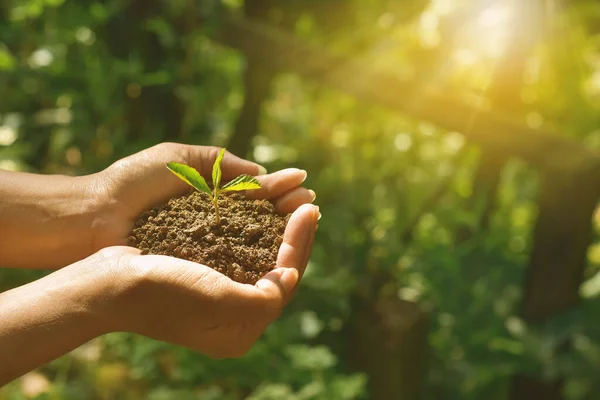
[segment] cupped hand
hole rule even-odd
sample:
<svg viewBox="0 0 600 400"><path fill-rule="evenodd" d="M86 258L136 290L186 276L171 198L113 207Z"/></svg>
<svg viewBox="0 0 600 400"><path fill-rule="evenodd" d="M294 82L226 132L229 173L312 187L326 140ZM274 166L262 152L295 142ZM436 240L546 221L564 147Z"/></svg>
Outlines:
<svg viewBox="0 0 600 400"><path fill-rule="evenodd" d="M210 182L212 166L220 150L216 147L197 146L172 143L162 143L118 161L103 171L92 176L92 184L97 197L98 211L95 216L94 229L93 252L108 246L125 245L136 220L141 213L176 196L184 194L192 189L172 174L164 165L168 162L180 162L194 167ZM303 204L312 202L315 197L314 192L300 186L306 177L306 172L295 168L282 170L265 176L263 167L238 157L230 153L226 153L221 164L224 182L242 174L256 175L262 185L262 189L246 193L248 197L271 200L279 213L291 213Z"/></svg>
<svg viewBox="0 0 600 400"><path fill-rule="evenodd" d="M275 269L263 277L254 285L241 284L204 265L165 256L151 255L141 256L136 249L122 246L106 248L95 255L104 258L111 288L103 291L113 299L110 306L102 308L100 318L104 323L106 331L128 331L190 348L216 358L239 357L246 353L270 323L279 316L283 308L293 297L297 283L305 270L310 255L319 214L317 206L301 205L290 217L278 255Z"/></svg>

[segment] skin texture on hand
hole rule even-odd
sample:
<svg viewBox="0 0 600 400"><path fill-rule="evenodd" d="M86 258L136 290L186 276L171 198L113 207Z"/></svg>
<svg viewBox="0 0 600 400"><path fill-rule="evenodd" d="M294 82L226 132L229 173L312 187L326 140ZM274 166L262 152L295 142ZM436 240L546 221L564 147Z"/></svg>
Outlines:
<svg viewBox="0 0 600 400"><path fill-rule="evenodd" d="M184 194L191 189L166 169L165 164L172 161L188 164L199 170L206 178L210 178L213 163L220 149L215 147L196 146L172 143L162 143L118 161L99 173L81 177L47 176L0 171L0 230L4 237L0 244L0 265L8 267L50 269L56 269L86 257L105 247L125 244L135 221L141 213L176 196ZM289 169L258 177L264 187L260 190L248 193L249 197L270 199L281 213L293 212L300 205L314 200L314 193L300 186L306 176L306 172L298 169ZM223 180L227 181L241 174L257 175L264 172L259 165L227 153L222 162Z"/></svg>
<svg viewBox="0 0 600 400"><path fill-rule="evenodd" d="M295 293L296 286L306 267L310 255L319 213L317 207L305 204L299 207L290 218L277 259L277 268L263 277L254 286L237 283L206 266L170 257L153 255L141 256L136 249L121 246L106 248L82 261L73 264L30 284L0 294L0 360L11 360L0 364L0 386L35 368L60 356L98 335L109 332L122 331L132 332L190 348L216 358L240 357L246 353L270 323L276 319Z"/></svg>

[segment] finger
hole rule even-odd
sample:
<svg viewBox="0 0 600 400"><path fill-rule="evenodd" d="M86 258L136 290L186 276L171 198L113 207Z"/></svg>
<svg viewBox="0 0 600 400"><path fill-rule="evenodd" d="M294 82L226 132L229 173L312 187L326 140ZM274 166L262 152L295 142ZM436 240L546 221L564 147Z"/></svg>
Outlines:
<svg viewBox="0 0 600 400"><path fill-rule="evenodd" d="M281 196L273 201L274 208L280 213L285 214L291 213L299 207L304 204L312 203L315 199L316 195L314 191L307 189L303 187L298 187L286 193Z"/></svg>
<svg viewBox="0 0 600 400"><path fill-rule="evenodd" d="M266 174L266 169L260 165L236 156L227 151L221 163L222 177L224 181L230 180L242 174L247 174L253 176L257 176ZM189 154L188 158L188 162L195 168L206 178L211 178L213 165L221 150L219 147L185 145Z"/></svg>
<svg viewBox="0 0 600 400"><path fill-rule="evenodd" d="M318 212L316 207L311 205L303 205L294 212L290 218L284 235L283 242L278 253L276 269L267 274L257 282L256 287L269 298L277 300L283 305L290 301L293 296L298 281L305 269L312 246L312 240L318 216Z"/></svg>
<svg viewBox="0 0 600 400"><path fill-rule="evenodd" d="M302 278L306 270L306 266L308 265L310 258L318 226L318 221L321 217L321 213L317 211L318 214L317 221L314 226L315 229L310 232L310 236L305 257L303 264L305 267L301 272L299 279L303 279Z"/></svg>
<svg viewBox="0 0 600 400"><path fill-rule="evenodd" d="M303 265L305 266L305 267L302 271L299 277L299 280L301 280L306 270L306 265L307 266L310 259L312 249L317 229L318 225L315 225L315 229L311 234L310 239L309 239L307 248L308 250L306 253ZM296 294L298 287L297 285L292 291L291 295L288 299L289 302ZM318 219L320 219L320 212L319 215Z"/></svg>
<svg viewBox="0 0 600 400"><path fill-rule="evenodd" d="M300 277L303 273L307 262L307 257L310 253L310 242L315 229L319 214L318 207L311 205L303 205L296 210L291 216L285 230L282 244L277 257L277 267L282 268L293 268L298 270Z"/></svg>
<svg viewBox="0 0 600 400"><path fill-rule="evenodd" d="M300 186L305 180L307 176L307 172L303 170L295 168L289 168L266 175L257 177L261 184L261 188L260 189L247 192L247 197L253 199L265 199L270 200L281 196L287 192Z"/></svg>

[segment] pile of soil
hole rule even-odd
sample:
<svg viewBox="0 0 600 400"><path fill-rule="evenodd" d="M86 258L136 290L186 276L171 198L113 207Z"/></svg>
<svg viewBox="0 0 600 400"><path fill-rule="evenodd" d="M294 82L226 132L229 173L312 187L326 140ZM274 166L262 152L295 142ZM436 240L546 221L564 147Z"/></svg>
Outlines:
<svg viewBox="0 0 600 400"><path fill-rule="evenodd" d="M216 225L214 208L208 195L196 191L188 196L171 199L167 204L157 207L142 214L137 221L129 239L129 245L140 249L143 254L152 254L172 256L206 265L228 276L237 282L253 284L264 275L275 267L278 252L289 216L279 216L270 202L265 200L249 200L240 194L222 194L219 200L220 224Z"/></svg>

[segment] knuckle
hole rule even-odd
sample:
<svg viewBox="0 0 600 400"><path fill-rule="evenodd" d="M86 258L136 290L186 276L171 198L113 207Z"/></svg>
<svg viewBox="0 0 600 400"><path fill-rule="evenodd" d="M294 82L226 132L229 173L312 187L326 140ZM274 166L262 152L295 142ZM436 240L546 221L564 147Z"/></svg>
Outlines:
<svg viewBox="0 0 600 400"><path fill-rule="evenodd" d="M170 161L180 162L189 164L191 160L190 153L190 146L178 143L172 142L163 142L156 145L152 148L159 156L158 158Z"/></svg>
<svg viewBox="0 0 600 400"><path fill-rule="evenodd" d="M214 163L217 158L221 148L214 146L203 146L201 153L202 155L199 161L199 165L201 173L211 171ZM191 157L191 153L189 157L191 163Z"/></svg>
<svg viewBox="0 0 600 400"><path fill-rule="evenodd" d="M208 157L208 159L212 162L214 162L218 156L220 151L220 148L216 146L207 146L206 149Z"/></svg>
<svg viewBox="0 0 600 400"><path fill-rule="evenodd" d="M121 257L116 257L119 253L117 249L114 247L107 247L100 250L96 253L97 257L98 257L103 260L110 260L114 258L119 258Z"/></svg>
<svg viewBox="0 0 600 400"><path fill-rule="evenodd" d="M178 144L173 142L162 142L153 146L155 149L166 150L171 150L178 146Z"/></svg>
<svg viewBox="0 0 600 400"><path fill-rule="evenodd" d="M112 165L108 168L112 171L113 171L118 174L120 173L127 168L128 164L130 164L130 160L132 156L122 158L118 160L111 164Z"/></svg>
<svg viewBox="0 0 600 400"><path fill-rule="evenodd" d="M110 248L103 248L101 249L95 253L95 257L100 260L102 261L106 261L110 259L112 255L112 252Z"/></svg>
<svg viewBox="0 0 600 400"><path fill-rule="evenodd" d="M177 143L171 142L162 142L152 147L151 146L151 150L160 154L174 154L181 153L181 149L183 145Z"/></svg>

